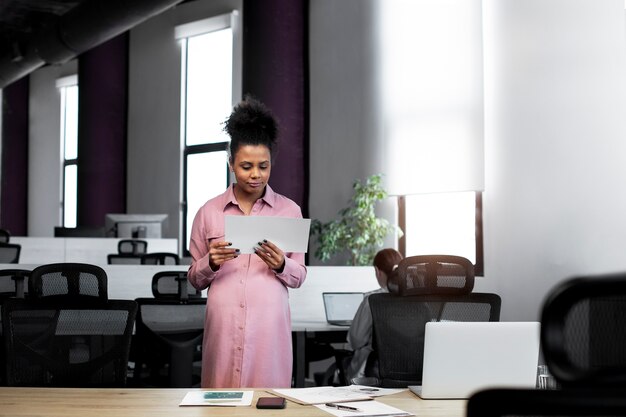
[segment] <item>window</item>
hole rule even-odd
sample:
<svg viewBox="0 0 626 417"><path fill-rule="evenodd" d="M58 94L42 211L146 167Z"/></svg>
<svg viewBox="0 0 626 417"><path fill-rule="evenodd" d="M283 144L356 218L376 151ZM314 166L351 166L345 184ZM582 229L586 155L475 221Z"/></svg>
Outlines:
<svg viewBox="0 0 626 417"><path fill-rule="evenodd" d="M454 192L448 193L419 194L400 197L399 201L400 213L399 220L400 226L405 233L400 242L400 251L407 256L441 254L462 256L470 260L475 266L475 275L483 275L482 218L482 194L478 192Z"/></svg>
<svg viewBox="0 0 626 417"><path fill-rule="evenodd" d="M228 167L228 150L229 139L223 128L223 124L232 110L233 102L241 96L240 92L237 61L236 25L237 11L231 14L219 16L176 27L176 36L181 42L181 131L183 154L183 189L182 193L183 251L187 256L189 238L194 217L201 206L209 199L223 192L229 184Z"/></svg>
<svg viewBox="0 0 626 417"><path fill-rule="evenodd" d="M481 192L484 188L484 122L482 30L482 2L478 0L387 0L379 9L380 23L381 64L381 108L385 147L384 157L389 194L399 196L399 225L406 234L399 244L405 255L444 254L463 256L475 263L476 274L482 274L482 227Z"/></svg>
<svg viewBox="0 0 626 417"><path fill-rule="evenodd" d="M75 75L58 79L56 84L60 94L60 129L61 151L61 159L63 175L62 183L61 212L62 223L63 227L71 228L76 227L77 219L77 185L78 119L78 89L77 76Z"/></svg>

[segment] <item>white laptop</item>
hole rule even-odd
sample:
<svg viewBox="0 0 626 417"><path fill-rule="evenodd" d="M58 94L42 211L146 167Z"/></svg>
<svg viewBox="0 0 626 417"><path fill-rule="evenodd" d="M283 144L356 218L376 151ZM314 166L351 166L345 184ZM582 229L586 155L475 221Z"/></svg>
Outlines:
<svg viewBox="0 0 626 417"><path fill-rule="evenodd" d="M360 292L323 292L323 298L325 311L327 322L330 324L344 326L350 326L356 312L364 297L364 294Z"/></svg>
<svg viewBox="0 0 626 417"><path fill-rule="evenodd" d="M420 397L427 399L461 399L468 398L476 391L489 387L535 388L540 342L540 322L428 322L426 326L425 333L422 386L409 386L410 390Z"/></svg>

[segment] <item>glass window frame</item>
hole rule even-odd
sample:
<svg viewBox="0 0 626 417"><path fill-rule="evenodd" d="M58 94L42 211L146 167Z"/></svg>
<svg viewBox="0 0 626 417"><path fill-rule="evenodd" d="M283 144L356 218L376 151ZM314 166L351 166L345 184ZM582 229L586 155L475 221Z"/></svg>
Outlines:
<svg viewBox="0 0 626 417"><path fill-rule="evenodd" d="M483 227L482 204L482 191L475 191L475 257L474 270L475 276L484 276L484 262L483 239ZM405 232L398 240L398 249L403 257L407 256L406 249L406 196L400 195L398 198L398 225L403 232Z"/></svg>
<svg viewBox="0 0 626 417"><path fill-rule="evenodd" d="M181 149L182 168L181 172L182 180L181 185L182 189L181 196L181 229L180 233L181 239L181 251L184 256L190 256L189 249L189 238L187 234L189 213L188 198L188 164L189 156L213 152L229 152L229 141L187 145L187 134L186 130L187 120L187 91L188 39L194 36L230 28L233 36L232 53L232 95L231 106L241 95L241 48L239 14L236 10L229 14L217 16L177 26L175 36L181 43ZM228 187L231 181L228 164L224 166L227 180L224 186L224 190Z"/></svg>

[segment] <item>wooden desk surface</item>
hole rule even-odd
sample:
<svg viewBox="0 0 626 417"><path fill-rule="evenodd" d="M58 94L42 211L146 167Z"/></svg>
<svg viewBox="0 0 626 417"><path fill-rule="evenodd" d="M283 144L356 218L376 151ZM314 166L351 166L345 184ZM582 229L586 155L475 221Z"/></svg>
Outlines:
<svg viewBox="0 0 626 417"><path fill-rule="evenodd" d="M307 417L311 416L326 417L332 416L312 406L305 406L289 401L285 410L259 410L255 408L256 400L259 396L271 396L267 392L256 389L252 406L244 407L178 406L189 389L101 389L23 388L1 387L0 392L0 416L23 417L132 417L220 416L241 417L253 416L274 417ZM382 397L378 400L422 417L465 417L465 400L422 400L406 391L395 395Z"/></svg>

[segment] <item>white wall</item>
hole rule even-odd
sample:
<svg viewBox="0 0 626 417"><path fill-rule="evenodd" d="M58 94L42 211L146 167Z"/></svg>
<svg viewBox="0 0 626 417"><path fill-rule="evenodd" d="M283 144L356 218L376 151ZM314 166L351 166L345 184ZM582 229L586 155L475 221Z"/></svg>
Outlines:
<svg viewBox="0 0 626 417"><path fill-rule="evenodd" d="M61 226L61 203L62 183L60 129L60 94L56 86L56 79L77 73L77 61L71 61L66 64L55 66L46 66L30 74L29 89L29 142L28 157L29 163L28 194L28 236L54 236L54 226Z"/></svg>
<svg viewBox="0 0 626 417"><path fill-rule="evenodd" d="M352 186L355 179L363 181L370 175L382 172L384 144L379 140L381 128L380 109L381 94L379 90L377 61L380 54L376 40L376 11L378 6L376 0L312 0L310 4L310 40L310 195L309 202L310 216L325 222L336 218L339 210L347 206L353 193ZM378 214L395 222L395 199L389 198L380 205ZM342 265L346 258L338 257L333 260L335 264ZM310 255L309 260L312 265L321 263ZM396 241L391 235L387 244L393 246ZM316 248L313 244L310 248L311 255Z"/></svg>
<svg viewBox="0 0 626 417"><path fill-rule="evenodd" d="M624 23L624 4L622 0L485 0L484 5L485 18L486 152L484 207L485 279L494 280L503 300L502 319L537 319L544 296L557 282L575 274L600 273L626 269L626 220L626 193L622 192L626 170L626 41Z"/></svg>

